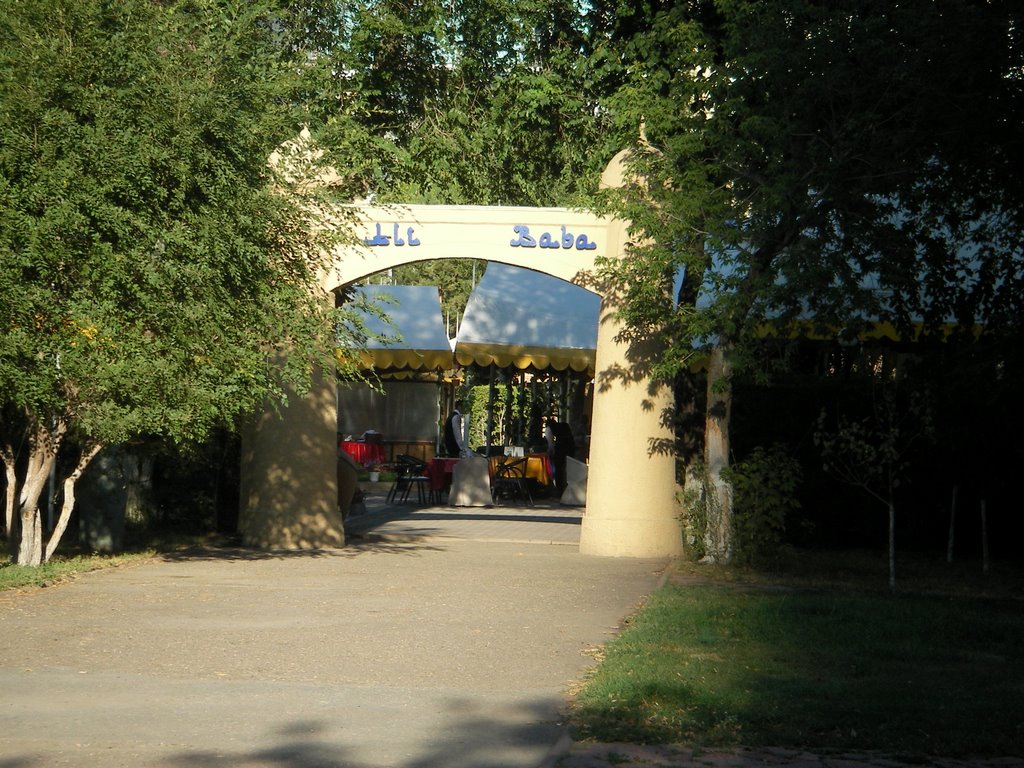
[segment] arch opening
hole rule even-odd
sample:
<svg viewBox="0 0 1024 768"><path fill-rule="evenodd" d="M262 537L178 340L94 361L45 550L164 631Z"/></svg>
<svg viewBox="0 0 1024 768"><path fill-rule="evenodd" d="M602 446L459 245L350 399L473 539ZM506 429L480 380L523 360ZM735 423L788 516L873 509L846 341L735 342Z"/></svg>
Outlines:
<svg viewBox="0 0 1024 768"><path fill-rule="evenodd" d="M682 542L676 504L674 437L664 415L673 411L671 389L651 382L641 366L658 352L626 338L610 291L604 291L595 278L597 259L622 257L626 229L621 221L563 208L533 208L410 205L389 207L361 206L354 211L362 229L362 242L339 250L321 285L330 292L377 272L410 263L439 259L470 258L511 265L547 274L602 295L597 326L587 503L581 531L580 552L598 556L673 557L681 553ZM339 517L296 536L289 526L291 519L321 513L325 506L336 506L337 483L310 483L306 498L295 492L294 477L335 476L337 438L337 382L321 381L312 396L290 404L282 420L263 419L243 450L242 536L246 542L262 546L305 546L319 534L327 547L344 543L344 527ZM324 448L287 453L296 431L305 433L301 443Z"/></svg>

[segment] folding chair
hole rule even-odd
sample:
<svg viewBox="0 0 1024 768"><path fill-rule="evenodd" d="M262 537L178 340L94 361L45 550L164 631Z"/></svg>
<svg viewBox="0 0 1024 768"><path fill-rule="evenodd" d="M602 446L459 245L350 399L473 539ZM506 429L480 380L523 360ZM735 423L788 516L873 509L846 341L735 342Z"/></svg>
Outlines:
<svg viewBox="0 0 1024 768"><path fill-rule="evenodd" d="M417 499L420 504L426 504L430 487L430 479L426 473L426 464L412 456L403 454L398 456L396 466L396 477L387 497L387 503L406 503L413 487L417 489Z"/></svg>
<svg viewBox="0 0 1024 768"><path fill-rule="evenodd" d="M496 465L491 489L493 498L496 502L501 498L507 498L511 500L521 499L529 506L533 506L533 501L526 474L527 464L527 457L521 457L501 456L498 460Z"/></svg>

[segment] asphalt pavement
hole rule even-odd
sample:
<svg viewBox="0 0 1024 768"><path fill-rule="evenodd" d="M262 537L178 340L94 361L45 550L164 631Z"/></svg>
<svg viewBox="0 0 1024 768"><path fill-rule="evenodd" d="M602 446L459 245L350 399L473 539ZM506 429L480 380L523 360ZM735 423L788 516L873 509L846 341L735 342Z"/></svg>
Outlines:
<svg viewBox="0 0 1024 768"><path fill-rule="evenodd" d="M567 692L594 665L593 653L660 583L667 561L586 557L577 553L581 511L552 505L527 508L388 507L377 493L368 498L367 512L349 519L350 544L343 549L306 553L220 549L188 552L129 567L91 573L58 587L0 595L0 768L148 766L219 768L279 767L292 768L513 768L551 765L567 746L563 716Z"/></svg>

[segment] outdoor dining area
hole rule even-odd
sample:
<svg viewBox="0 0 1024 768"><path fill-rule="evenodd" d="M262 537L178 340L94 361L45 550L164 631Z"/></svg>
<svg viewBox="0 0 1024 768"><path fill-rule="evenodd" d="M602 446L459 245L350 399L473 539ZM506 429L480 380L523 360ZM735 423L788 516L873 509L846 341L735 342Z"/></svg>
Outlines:
<svg viewBox="0 0 1024 768"><path fill-rule="evenodd" d="M422 505L487 506L505 501L533 507L535 496L547 496L553 485L553 479L550 456L542 453L525 456L496 456L489 458L477 455L462 457L435 457L426 463L409 456L400 456L387 498L389 503L414 503Z"/></svg>
<svg viewBox="0 0 1024 768"><path fill-rule="evenodd" d="M370 313L364 319L371 336L366 352L377 386L339 385L339 449L369 476L379 477L376 493L386 484L385 504L415 507L532 507L538 504L582 507L586 500L589 400L592 384L599 298L593 293L551 277L492 262L471 295L455 337L449 339L436 288L424 286L367 285L357 287L368 299L380 298L387 322ZM444 427L461 402L459 451L446 448L443 437ZM558 450L552 427L578 434L571 451Z"/></svg>

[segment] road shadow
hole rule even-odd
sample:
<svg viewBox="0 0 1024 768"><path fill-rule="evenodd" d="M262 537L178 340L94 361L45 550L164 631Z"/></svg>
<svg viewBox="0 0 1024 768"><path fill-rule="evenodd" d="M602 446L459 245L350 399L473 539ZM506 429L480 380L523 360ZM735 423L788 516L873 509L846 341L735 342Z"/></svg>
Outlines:
<svg viewBox="0 0 1024 768"><path fill-rule="evenodd" d="M468 697L448 699L438 714L440 726L437 734L418 743L414 740L398 745L381 743L378 747L338 723L320 719L294 720L273 726L270 732L270 746L237 749L237 736L225 732L222 744L180 749L169 754L152 755L145 765L158 768L384 768L530 768L553 760L553 755L568 746L568 734L549 702L540 700L518 705L509 714L514 723L477 715L478 702ZM0 768L43 768L52 764L52 756L44 754L25 754L0 760ZM102 767L117 764L120 746L94 764ZM147 754L147 745L124 743L123 749L138 756ZM392 724L394 734L403 734L403 722L397 721Z"/></svg>
<svg viewBox="0 0 1024 768"><path fill-rule="evenodd" d="M162 552L158 556L161 561L169 562L226 561L308 560L340 558L353 558L371 552L377 553L413 556L429 551L444 551L444 547L434 542L426 542L423 536L390 536L386 539L367 537L355 531L348 535L346 546L338 548L292 550L248 547L239 544L211 545L199 545Z"/></svg>

